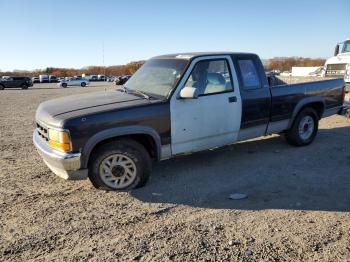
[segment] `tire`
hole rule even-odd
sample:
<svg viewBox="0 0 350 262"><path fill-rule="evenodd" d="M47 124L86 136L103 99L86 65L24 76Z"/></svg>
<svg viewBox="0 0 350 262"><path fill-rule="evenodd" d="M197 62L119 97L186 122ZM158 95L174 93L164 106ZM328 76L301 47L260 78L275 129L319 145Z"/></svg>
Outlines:
<svg viewBox="0 0 350 262"><path fill-rule="evenodd" d="M22 90L24 90L28 89L28 86L26 84L22 84L21 86Z"/></svg>
<svg viewBox="0 0 350 262"><path fill-rule="evenodd" d="M65 88L67 87L67 84L66 83L62 83L62 87Z"/></svg>
<svg viewBox="0 0 350 262"><path fill-rule="evenodd" d="M300 112L295 119L291 128L286 132L285 137L288 143L295 146L305 146L311 144L315 138L317 134L318 130L318 125L319 117L317 113L314 109L310 108L305 108Z"/></svg>
<svg viewBox="0 0 350 262"><path fill-rule="evenodd" d="M124 191L141 187L147 182L151 172L152 165L150 156L146 149L142 145L135 141L130 139L120 139L108 143L101 146L94 152L89 162L89 178L95 188L111 191Z"/></svg>
<svg viewBox="0 0 350 262"><path fill-rule="evenodd" d="M0 90L4 90L4 86L2 85L0 85Z"/></svg>
<svg viewBox="0 0 350 262"><path fill-rule="evenodd" d="M85 81L84 83L83 81L81 84L81 87L85 87L86 85Z"/></svg>

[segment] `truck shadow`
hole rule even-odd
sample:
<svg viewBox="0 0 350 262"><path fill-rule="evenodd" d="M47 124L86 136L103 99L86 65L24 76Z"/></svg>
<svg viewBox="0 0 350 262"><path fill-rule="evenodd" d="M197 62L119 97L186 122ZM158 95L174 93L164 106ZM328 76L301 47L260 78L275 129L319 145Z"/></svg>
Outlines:
<svg viewBox="0 0 350 262"><path fill-rule="evenodd" d="M155 166L151 179L145 187L132 191L131 195L143 202L175 204L206 208L223 209L241 209L248 210L281 209L336 211L350 212L350 127L330 129L320 129L318 136L312 145L305 147L293 147L287 144L281 136L274 136L269 138L244 142L213 151L208 151L174 159L162 162ZM233 193L245 193L248 197L242 200L230 200L229 195Z"/></svg>

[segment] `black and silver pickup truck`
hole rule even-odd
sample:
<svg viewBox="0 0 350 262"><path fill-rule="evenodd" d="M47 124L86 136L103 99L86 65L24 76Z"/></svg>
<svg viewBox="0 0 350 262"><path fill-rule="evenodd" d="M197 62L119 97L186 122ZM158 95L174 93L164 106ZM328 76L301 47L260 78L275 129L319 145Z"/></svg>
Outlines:
<svg viewBox="0 0 350 262"><path fill-rule="evenodd" d="M44 102L38 108L36 114L36 127L33 137L34 143L44 161L54 173L66 179L83 179L88 177L95 187L107 190L126 190L139 187L145 184L151 172L152 162L167 159L175 156L219 147L239 141L276 133L284 133L287 141L294 146L304 146L313 142L318 130L318 123L320 118L343 113L344 85L343 79L330 80L288 85L270 86L259 57L255 54L243 53L188 53L161 56L150 59L136 72L124 86L115 90L65 97Z"/></svg>

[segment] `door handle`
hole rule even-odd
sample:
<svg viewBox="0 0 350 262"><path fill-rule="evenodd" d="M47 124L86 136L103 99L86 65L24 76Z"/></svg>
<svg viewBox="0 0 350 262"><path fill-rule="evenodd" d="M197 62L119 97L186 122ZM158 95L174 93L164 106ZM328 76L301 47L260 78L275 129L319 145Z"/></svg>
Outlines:
<svg viewBox="0 0 350 262"><path fill-rule="evenodd" d="M235 96L230 97L228 99L229 103L236 102L237 102L237 97Z"/></svg>

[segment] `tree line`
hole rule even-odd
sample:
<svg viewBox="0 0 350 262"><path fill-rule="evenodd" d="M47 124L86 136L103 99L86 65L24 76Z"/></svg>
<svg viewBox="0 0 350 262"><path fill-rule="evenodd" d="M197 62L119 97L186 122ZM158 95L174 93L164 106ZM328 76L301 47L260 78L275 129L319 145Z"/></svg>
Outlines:
<svg viewBox="0 0 350 262"><path fill-rule="evenodd" d="M277 57L268 60L265 66L267 70L274 70L289 71L294 67L304 67L323 66L325 63L325 59L321 58L311 59L313 58L295 57Z"/></svg>
<svg viewBox="0 0 350 262"><path fill-rule="evenodd" d="M4 72L0 71L0 75L15 76L29 76L34 77L32 76L47 75L53 75L63 77L67 77L85 74L90 75L95 75L99 74L111 76L124 75L131 75L137 71L144 63L146 61L135 61L129 63L125 65L117 65L104 67L102 66L90 66L79 69L71 68L62 68L48 67L44 69L39 69L30 71L24 70L16 70Z"/></svg>
<svg viewBox="0 0 350 262"><path fill-rule="evenodd" d="M94 74L113 75L130 75L137 71L146 61L135 61L129 63L125 65L117 65L105 67L101 66L90 66L79 69L69 68L62 68L48 67L44 69L40 70L25 71L21 70L17 70L5 72L0 71L0 75L17 76L38 76L42 74L53 75L62 77L80 75L85 74L90 75ZM298 57L277 57L267 60L265 66L266 70L273 70L290 71L293 66L323 66L325 62L325 59L319 58L314 59L310 58Z"/></svg>

